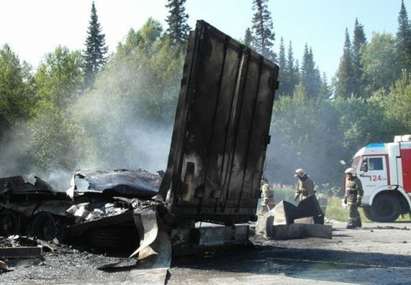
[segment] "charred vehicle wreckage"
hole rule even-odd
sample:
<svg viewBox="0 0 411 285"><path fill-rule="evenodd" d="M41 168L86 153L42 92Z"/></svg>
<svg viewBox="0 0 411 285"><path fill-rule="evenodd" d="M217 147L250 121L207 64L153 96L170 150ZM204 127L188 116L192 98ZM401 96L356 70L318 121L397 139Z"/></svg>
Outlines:
<svg viewBox="0 0 411 285"><path fill-rule="evenodd" d="M74 174L71 188L66 192L59 192L37 177L31 181L18 177L0 179L0 229L3 235L16 233L34 235L45 240L57 238L62 240L87 242L102 249L125 246L132 249L129 256L143 259L149 256L171 255L171 250L176 254L207 246L216 246L228 243L241 243L248 240L248 221L256 219L256 212L267 145L270 140L269 131L273 101L278 84L278 66L203 21L198 21L195 32L190 33L167 168L161 175L139 170L135 171L123 170L100 172L80 171Z"/></svg>
<svg viewBox="0 0 411 285"><path fill-rule="evenodd" d="M115 248L139 243L137 239L133 242L120 239L134 233L137 236L136 227L133 221L133 209L137 208L157 194L161 179L158 174L152 174L143 170L115 170L113 171L79 171L74 174L71 187L65 192L59 192L38 177L29 178L20 176L0 179L0 234L4 236L16 234L26 234L46 241L56 239L60 241L69 241L81 237L84 242L89 242L91 246L98 248Z"/></svg>

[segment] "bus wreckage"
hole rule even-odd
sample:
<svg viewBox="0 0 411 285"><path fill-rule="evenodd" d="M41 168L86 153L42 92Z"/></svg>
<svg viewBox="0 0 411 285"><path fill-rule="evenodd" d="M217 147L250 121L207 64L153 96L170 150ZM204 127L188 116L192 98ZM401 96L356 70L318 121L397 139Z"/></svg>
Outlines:
<svg viewBox="0 0 411 285"><path fill-rule="evenodd" d="M74 174L71 187L66 193L56 191L39 178L28 180L22 177L0 178L0 235L27 233L49 241L55 238L70 241L80 240L104 249L125 246L132 248L129 256L141 260L150 257L161 259L162 266L170 267L171 253L181 254L205 247L248 242L248 221L255 220L266 150L270 141L269 128L279 69L277 65L203 21L197 21L196 30L190 34L186 56L166 173L154 174L142 170L132 171L126 170L86 172L80 171Z"/></svg>

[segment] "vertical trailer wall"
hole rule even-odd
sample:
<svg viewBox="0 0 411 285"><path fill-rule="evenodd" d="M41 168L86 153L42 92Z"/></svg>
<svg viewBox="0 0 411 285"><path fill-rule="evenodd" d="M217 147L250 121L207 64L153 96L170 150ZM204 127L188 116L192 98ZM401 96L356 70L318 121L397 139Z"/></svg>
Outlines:
<svg viewBox="0 0 411 285"><path fill-rule="evenodd" d="M167 170L160 189L161 196L165 197L167 193L171 194L171 209L177 216L202 221L210 221L228 224L237 222L246 222L255 215L267 145L269 141L269 131L274 97L278 84L278 66L268 61L261 56L203 21L198 21L195 30L190 37L185 63L180 95L177 109Z"/></svg>

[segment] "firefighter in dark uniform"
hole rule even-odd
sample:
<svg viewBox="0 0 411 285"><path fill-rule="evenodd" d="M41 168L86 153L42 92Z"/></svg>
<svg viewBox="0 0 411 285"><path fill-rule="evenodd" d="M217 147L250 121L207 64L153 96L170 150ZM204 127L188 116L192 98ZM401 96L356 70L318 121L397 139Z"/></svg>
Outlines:
<svg viewBox="0 0 411 285"><path fill-rule="evenodd" d="M348 206L349 212L349 216L347 226L347 228L351 229L363 226L361 223L361 218L359 213L358 208L361 204L362 197L364 192L362 186L360 179L355 175L355 171L352 167L345 170L346 177L345 180L345 192L344 203Z"/></svg>
<svg viewBox="0 0 411 285"><path fill-rule="evenodd" d="M295 177L299 178L298 179L297 187L295 197L296 202L297 200L301 201L308 197L309 196L314 194L314 184L312 179L307 175L303 169L297 169L295 172Z"/></svg>

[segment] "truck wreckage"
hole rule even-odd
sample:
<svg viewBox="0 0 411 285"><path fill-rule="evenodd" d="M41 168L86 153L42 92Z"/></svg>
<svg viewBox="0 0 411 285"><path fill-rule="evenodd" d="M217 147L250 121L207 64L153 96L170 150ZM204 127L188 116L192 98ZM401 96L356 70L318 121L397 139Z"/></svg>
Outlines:
<svg viewBox="0 0 411 285"><path fill-rule="evenodd" d="M269 132L274 95L278 85L278 66L203 21L198 21L195 31L191 33L188 45L166 173L154 174L142 170L132 171L128 170L104 171L79 171L74 175L70 189L66 193L56 191L40 178L28 179L13 177L0 179L0 235L21 234L33 235L44 240L80 241L89 243L94 247L104 249L126 247L131 252L130 256L141 260L151 256L161 257L163 266L170 267L171 253L180 254L204 247L248 242L249 228L247 223L255 220L266 150L270 140Z"/></svg>

